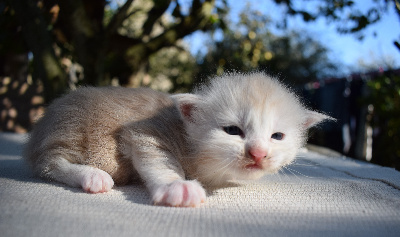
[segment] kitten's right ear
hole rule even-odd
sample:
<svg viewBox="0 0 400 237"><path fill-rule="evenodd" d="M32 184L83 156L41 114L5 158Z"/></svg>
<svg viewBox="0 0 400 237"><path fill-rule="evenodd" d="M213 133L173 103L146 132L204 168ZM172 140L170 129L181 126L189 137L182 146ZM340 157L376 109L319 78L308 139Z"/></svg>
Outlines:
<svg viewBox="0 0 400 237"><path fill-rule="evenodd" d="M199 110L199 105L203 99L198 95L186 93L184 94L178 94L170 96L172 97L172 98L175 102L183 120L193 123L195 122L195 119L194 112Z"/></svg>

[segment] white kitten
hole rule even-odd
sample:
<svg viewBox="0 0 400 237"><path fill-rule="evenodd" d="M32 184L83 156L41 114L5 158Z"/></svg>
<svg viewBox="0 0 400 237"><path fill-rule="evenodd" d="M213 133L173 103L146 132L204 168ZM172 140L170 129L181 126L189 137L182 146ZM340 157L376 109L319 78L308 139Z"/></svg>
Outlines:
<svg viewBox="0 0 400 237"><path fill-rule="evenodd" d="M295 95L275 80L262 73L253 74L233 74L215 78L209 83L199 88L192 94L184 94L170 95L148 89L106 88L81 88L57 100L49 106L44 117L36 124L26 149L25 156L30 162L38 175L73 186L82 187L85 191L95 193L109 191L115 183L121 185L138 178L142 179L149 190L155 204L173 206L197 206L207 198L203 186L221 186L234 179L257 179L267 173L273 173L292 162L299 148L303 146L307 129L329 117L304 108Z"/></svg>

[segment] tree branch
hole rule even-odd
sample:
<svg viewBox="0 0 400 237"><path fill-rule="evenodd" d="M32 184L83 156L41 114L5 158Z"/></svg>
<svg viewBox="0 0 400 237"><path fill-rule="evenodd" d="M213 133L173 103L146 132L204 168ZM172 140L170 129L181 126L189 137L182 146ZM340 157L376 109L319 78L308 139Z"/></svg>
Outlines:
<svg viewBox="0 0 400 237"><path fill-rule="evenodd" d="M123 21L127 18L129 9L134 0L127 0L122 7L119 8L110 21L105 30L106 36L110 36L115 34L118 28L122 25Z"/></svg>
<svg viewBox="0 0 400 237"><path fill-rule="evenodd" d="M133 63L138 60L142 61L140 60L156 52L161 48L174 45L176 41L200 29L206 29L209 23L211 24L210 20L213 8L215 4L215 0L207 0L202 3L198 0L194 0L191 10L189 15L187 16L179 23L166 30L161 34L151 39L147 42L143 42L139 44L135 45L131 47L126 51L126 55Z"/></svg>
<svg viewBox="0 0 400 237"><path fill-rule="evenodd" d="M171 0L155 0L153 8L147 13L148 17L146 21L143 26L143 36L145 36L150 35L156 22L164 13L168 8L171 2Z"/></svg>
<svg viewBox="0 0 400 237"><path fill-rule="evenodd" d="M399 51L400 51L400 43L396 41L394 41L394 44Z"/></svg>

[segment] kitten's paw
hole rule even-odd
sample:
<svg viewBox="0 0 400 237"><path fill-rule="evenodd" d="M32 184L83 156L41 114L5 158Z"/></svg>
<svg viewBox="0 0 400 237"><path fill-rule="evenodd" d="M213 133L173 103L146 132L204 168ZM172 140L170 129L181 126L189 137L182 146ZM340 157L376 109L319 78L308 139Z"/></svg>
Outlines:
<svg viewBox="0 0 400 237"><path fill-rule="evenodd" d="M177 180L172 183L167 185L158 187L155 192L153 196L153 200L154 204L159 205L178 207L197 207L206 200L206 195L205 191L198 181L194 180L190 181L182 180Z"/></svg>
<svg viewBox="0 0 400 237"><path fill-rule="evenodd" d="M83 189L87 192L94 193L98 193L107 192L111 190L114 184L114 182L112 178L109 174L102 170L96 168L92 168L83 176L81 184Z"/></svg>

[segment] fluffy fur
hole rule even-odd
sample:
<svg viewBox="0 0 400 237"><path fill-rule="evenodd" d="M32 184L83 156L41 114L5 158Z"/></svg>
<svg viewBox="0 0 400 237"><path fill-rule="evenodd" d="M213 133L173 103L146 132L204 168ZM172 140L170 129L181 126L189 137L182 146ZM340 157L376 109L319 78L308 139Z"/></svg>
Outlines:
<svg viewBox="0 0 400 237"><path fill-rule="evenodd" d="M110 191L114 184L121 185L136 179L143 180L150 193L155 204L171 206L197 206L207 198L203 186L222 186L230 180L241 179L257 179L267 173L273 173L292 162L299 148L303 146L307 129L329 117L306 109L294 94L276 80L262 73L253 74L233 74L215 78L200 87L191 94L170 95L148 89L133 89L109 87L103 88L81 88L55 101L48 108L44 117L40 119L34 128L26 148L25 157L31 163L36 174L42 177L61 182L74 187L82 187L85 191L93 193Z"/></svg>

